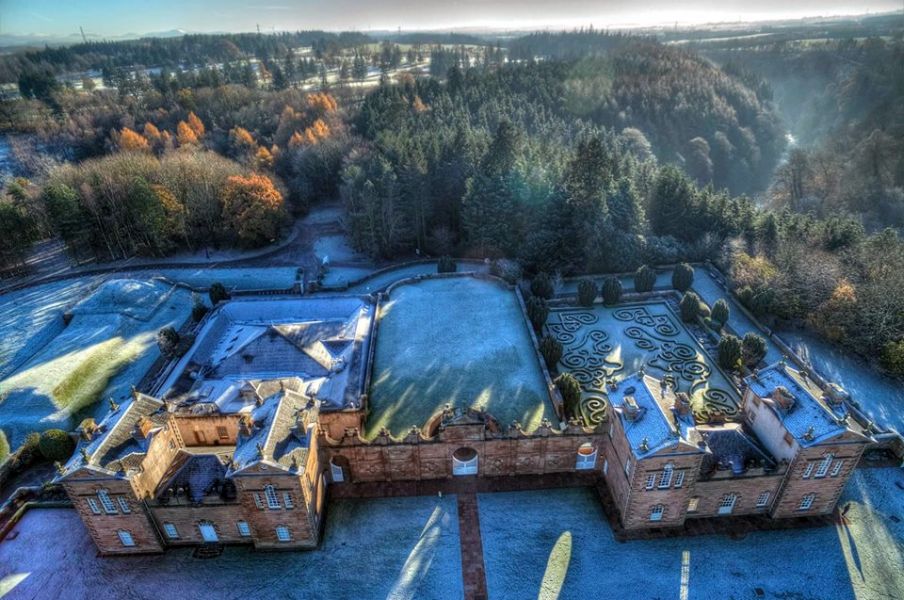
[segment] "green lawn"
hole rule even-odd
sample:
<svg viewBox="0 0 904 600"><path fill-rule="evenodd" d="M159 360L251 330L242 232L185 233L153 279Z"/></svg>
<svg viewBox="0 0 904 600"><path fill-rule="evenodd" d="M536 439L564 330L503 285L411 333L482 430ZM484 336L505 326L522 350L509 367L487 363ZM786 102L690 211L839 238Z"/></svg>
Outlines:
<svg viewBox="0 0 904 600"><path fill-rule="evenodd" d="M138 346L126 343L120 336L105 341L92 348L87 356L53 388L52 394L55 404L60 408L66 408L73 414L96 402L111 380L119 371L134 360L141 350Z"/></svg>
<svg viewBox="0 0 904 600"><path fill-rule="evenodd" d="M534 430L544 418L556 421L543 376L515 293L495 282L466 277L422 281L397 287L381 307L376 341L376 351L366 436L373 439L384 425L395 435L403 434L413 426L421 426L447 403L459 406L485 409L506 426L517 419L528 430Z"/></svg>

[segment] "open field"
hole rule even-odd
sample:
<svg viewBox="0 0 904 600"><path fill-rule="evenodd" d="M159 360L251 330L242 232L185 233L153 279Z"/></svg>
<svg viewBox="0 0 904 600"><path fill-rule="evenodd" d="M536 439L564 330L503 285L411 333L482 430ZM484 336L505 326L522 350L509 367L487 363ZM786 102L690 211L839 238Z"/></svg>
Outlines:
<svg viewBox="0 0 904 600"><path fill-rule="evenodd" d="M489 596L495 598L583 599L588 598L674 598L731 600L761 597L823 600L900 598L904 585L903 554L904 524L889 517L904 517L904 499L893 481L904 482L901 469L873 469L856 471L838 505L849 505L845 524L832 527L753 533L742 539L712 536L618 543L614 539L595 494L586 488L479 495L479 508Z"/></svg>
<svg viewBox="0 0 904 600"><path fill-rule="evenodd" d="M28 433L51 428L73 429L77 424L77 419L88 414L97 418L103 415L109 406L99 402L94 409L86 410L99 399L110 397L120 402L130 394L131 386L137 383L159 355L156 343L156 333L163 326L172 325L178 328L188 317L191 306L191 292L162 283L111 279L72 307L70 324L64 325L61 311L56 316L54 335L45 338L26 363L0 382L0 422L12 448L16 448ZM47 303L53 305L59 303L51 295L33 299L27 307L38 313L47 312Z"/></svg>
<svg viewBox="0 0 904 600"><path fill-rule="evenodd" d="M385 426L394 434L403 434L413 426L419 427L446 404L485 409L506 426L517 419L526 429L535 429L544 418L556 421L537 358L515 294L498 283L467 277L456 277L423 281L394 288L390 298L380 309L367 435L372 438Z"/></svg>
<svg viewBox="0 0 904 600"><path fill-rule="evenodd" d="M399 600L450 600L462 598L460 550L455 496L334 501L328 508L324 538L319 549L305 552L257 553L245 548L227 548L221 557L210 560L193 559L190 549L175 549L161 556L104 559L97 557L95 547L74 509L30 510L17 527L18 538L0 543L0 597L12 600L23 598L86 598L103 596L113 598L281 598L350 600L380 598Z"/></svg>

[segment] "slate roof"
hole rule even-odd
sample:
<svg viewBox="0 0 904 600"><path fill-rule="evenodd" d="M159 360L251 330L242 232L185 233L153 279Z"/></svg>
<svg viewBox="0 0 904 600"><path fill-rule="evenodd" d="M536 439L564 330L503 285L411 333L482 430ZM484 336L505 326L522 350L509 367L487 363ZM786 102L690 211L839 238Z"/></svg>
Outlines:
<svg viewBox="0 0 904 600"><path fill-rule="evenodd" d="M755 437L747 431L738 423L728 423L719 425L698 425L696 429L710 451L704 458L702 467L704 472L715 466L725 469L730 469L736 474L742 474L746 469L746 465L751 461L755 461L759 464L770 467L775 467L776 461L759 444Z"/></svg>
<svg viewBox="0 0 904 600"><path fill-rule="evenodd" d="M164 403L153 397L135 392L129 400L123 403L114 411L110 411L101 422L97 424L97 431L91 441L80 440L75 452L66 464L62 476L83 467L92 467L114 472L125 471L140 464L140 458L146 450L150 439L139 434L136 427L142 418L151 418L154 426L161 426L165 420Z"/></svg>
<svg viewBox="0 0 904 600"><path fill-rule="evenodd" d="M666 391L664 396L658 379L640 372L628 376L606 392L609 400L619 416L628 441L634 455L639 458L647 457L661 450L675 445L681 440L696 447L696 441L691 433L683 433L684 429L679 427L666 404L670 406L673 400L672 390ZM638 408L638 417L631 421L626 415L625 403L627 397L632 397Z"/></svg>
<svg viewBox="0 0 904 600"><path fill-rule="evenodd" d="M237 300L222 305L209 317L190 352L183 357L158 392L168 399L201 398L210 395L203 390L213 382L299 378L304 382L305 393L320 401L324 410L357 408L363 391L374 310L370 299L354 297L271 300Z"/></svg>
<svg viewBox="0 0 904 600"><path fill-rule="evenodd" d="M251 429L239 435L233 456L230 474L237 474L261 462L288 470L303 470L310 444L310 427L316 420L318 408L310 399L290 389L283 389L266 398L251 414Z"/></svg>
<svg viewBox="0 0 904 600"><path fill-rule="evenodd" d="M802 447L808 447L844 433L848 428L848 411L843 403L832 404L823 399L824 392L816 383L782 361L760 370L756 373L747 377L745 381L752 392L767 403L780 419L787 430ZM795 401L790 409L784 409L770 399L778 387L784 388Z"/></svg>
<svg viewBox="0 0 904 600"><path fill-rule="evenodd" d="M199 502L213 490L215 484L224 482L226 478L228 454L222 452L218 453L214 452L201 454L184 450L181 450L174 459L155 490L155 497L159 496L171 488L175 490L181 488L187 491L189 499L193 502Z"/></svg>

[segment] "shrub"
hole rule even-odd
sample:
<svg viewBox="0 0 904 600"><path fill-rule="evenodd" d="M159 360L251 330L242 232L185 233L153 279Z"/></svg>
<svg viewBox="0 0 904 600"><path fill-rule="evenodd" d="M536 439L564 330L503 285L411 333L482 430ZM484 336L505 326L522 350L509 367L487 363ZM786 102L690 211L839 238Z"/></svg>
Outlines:
<svg viewBox="0 0 904 600"><path fill-rule="evenodd" d="M193 303L192 310L191 314L193 321L198 322L206 315L209 309L203 302L199 296L195 295L193 298Z"/></svg>
<svg viewBox="0 0 904 600"><path fill-rule="evenodd" d="M27 435L22 445L15 452L12 466L15 471L20 472L29 466L39 452L40 433L32 432Z"/></svg>
<svg viewBox="0 0 904 600"><path fill-rule="evenodd" d="M621 297L622 291L622 285L619 279L615 277L607 277L604 281L602 287L603 304L610 305L617 304Z"/></svg>
<svg viewBox="0 0 904 600"><path fill-rule="evenodd" d="M682 320L689 323L694 321L700 315L700 301L698 296L692 292L685 292L679 305L680 313Z"/></svg>
<svg viewBox="0 0 904 600"><path fill-rule="evenodd" d="M530 288L532 295L547 300L553 297L554 292L554 288L550 278L545 272L540 272L532 279Z"/></svg>
<svg viewBox="0 0 904 600"><path fill-rule="evenodd" d="M883 347L880 358L882 366L894 375L900 377L904 376L904 339L894 342L889 342Z"/></svg>
<svg viewBox="0 0 904 600"><path fill-rule="evenodd" d="M681 263L675 267L672 274L672 285L674 289L684 292L688 291L692 287L694 276L694 270L692 266L686 263Z"/></svg>
<svg viewBox="0 0 904 600"><path fill-rule="evenodd" d="M581 395L581 387L578 381L571 374L566 372L561 374L555 378L554 382L563 399L566 415L578 418L582 418L580 407Z"/></svg>
<svg viewBox="0 0 904 600"><path fill-rule="evenodd" d="M490 274L503 279L507 281L508 283L513 284L521 278L521 266L515 261L507 259L495 259L490 266Z"/></svg>
<svg viewBox="0 0 904 600"><path fill-rule="evenodd" d="M457 263L452 257L448 256L443 256L438 260L437 267L437 273L453 273L457 271Z"/></svg>
<svg viewBox="0 0 904 600"><path fill-rule="evenodd" d="M531 296L527 302L527 314L535 331L540 332L546 321L549 313L548 305L545 299L535 296Z"/></svg>
<svg viewBox="0 0 904 600"><path fill-rule="evenodd" d="M742 356L744 365L750 368L755 366L765 357L767 350L767 344L765 339L761 336L753 332L749 332L744 335L742 342Z"/></svg>
<svg viewBox="0 0 904 600"><path fill-rule="evenodd" d="M596 285L592 280L586 279L582 279L579 283L577 293L578 303L583 306L589 307L592 306L598 294L598 290Z"/></svg>
<svg viewBox="0 0 904 600"><path fill-rule="evenodd" d="M43 432L40 436L38 447L41 455L48 461L63 461L69 458L74 450L74 443L67 433L59 429L50 429Z"/></svg>
<svg viewBox="0 0 904 600"><path fill-rule="evenodd" d="M729 370L733 370L737 368L742 355L742 349L741 342L736 336L728 334L721 337L718 346L718 362L720 367Z"/></svg>
<svg viewBox="0 0 904 600"><path fill-rule="evenodd" d="M728 304L725 299L719 299L714 304L712 308L711 315L712 320L714 323L714 330L723 327L730 317L730 309Z"/></svg>
<svg viewBox="0 0 904 600"><path fill-rule="evenodd" d="M212 306L216 306L218 302L225 301L230 299L230 295L223 284L219 282L214 282L211 286L208 293Z"/></svg>
<svg viewBox="0 0 904 600"><path fill-rule="evenodd" d="M180 337L177 331L171 326L167 326L159 329L157 336L157 342L161 355L167 358L171 358L175 357L177 353L177 349L179 345Z"/></svg>
<svg viewBox="0 0 904 600"><path fill-rule="evenodd" d="M655 270L646 265L642 265L635 273L634 278L634 287L636 292L641 293L647 293L653 290L657 276Z"/></svg>
<svg viewBox="0 0 904 600"><path fill-rule="evenodd" d="M544 336L539 343L539 348L547 366L551 370L555 368L562 356L563 352L563 347L561 343L552 336Z"/></svg>

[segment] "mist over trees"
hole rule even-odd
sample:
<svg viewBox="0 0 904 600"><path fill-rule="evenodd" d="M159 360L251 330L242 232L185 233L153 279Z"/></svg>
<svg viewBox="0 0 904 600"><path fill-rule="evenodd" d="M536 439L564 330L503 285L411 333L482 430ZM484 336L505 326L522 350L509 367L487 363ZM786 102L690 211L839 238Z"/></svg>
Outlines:
<svg viewBox="0 0 904 600"><path fill-rule="evenodd" d="M340 200L352 246L380 261L420 255L514 259L526 276L634 272L641 288L652 288L657 274L644 266L711 259L727 273L740 300L767 323L803 323L828 339L881 362L889 372L904 372L904 246L896 229L902 227L902 140L900 40L867 40L725 51L722 45L707 53L643 38L587 30L529 35L501 44L415 37L407 48L350 35L311 32L278 36L187 36L183 39L79 46L13 55L0 61L24 94L20 100L0 100L0 128L19 134L12 143L23 177L6 183L0 196L0 256L6 264L21 263L33 241L59 235L77 260L105 260L218 246L258 246L273 242L285 224L317 202ZM802 131L789 115L815 112L786 103L796 83L807 84L820 109L801 144L785 152L785 126ZM78 91L57 83L57 72L105 63L111 89ZM584 284L584 303L600 294L611 303L620 294L612 283L600 289ZM149 76L132 69L138 62L164 64ZM314 44L314 58L295 57L294 46ZM538 300L529 310L539 325L548 306ZM378 68L381 76L371 89L355 86ZM684 304L689 317L700 315L699 301L689 296ZM846 68L831 64L833 53L842 53ZM335 86L325 80L328 65L339 78ZM431 58L427 78L416 70ZM189 55L198 69L182 68Z"/></svg>

